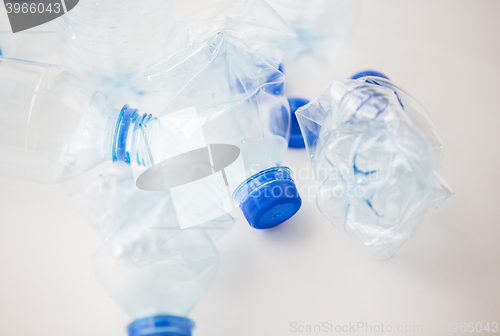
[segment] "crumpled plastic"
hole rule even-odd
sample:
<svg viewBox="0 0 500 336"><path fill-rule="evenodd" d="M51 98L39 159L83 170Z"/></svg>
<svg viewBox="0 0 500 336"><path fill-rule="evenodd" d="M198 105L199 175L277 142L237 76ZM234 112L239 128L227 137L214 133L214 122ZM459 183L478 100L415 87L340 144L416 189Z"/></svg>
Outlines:
<svg viewBox="0 0 500 336"><path fill-rule="evenodd" d="M421 222L430 206L437 206L454 193L438 173L441 167L443 144L429 116L423 107L405 91L388 80L377 77L365 77L357 80L334 80L318 97L297 111L297 118L306 142L306 146L316 179L322 183L317 192L317 206L322 213L351 239L376 256L392 257L407 239L411 238Z"/></svg>
<svg viewBox="0 0 500 336"><path fill-rule="evenodd" d="M91 258L96 276L107 292L130 316L136 319L165 314L184 316L188 314L200 300L215 276L218 265L218 253L213 242L221 237L231 229L235 220L230 214L188 229L180 229L169 192L144 191L136 188L130 165L123 163L115 163L86 188L69 196L70 199L104 244Z"/></svg>
<svg viewBox="0 0 500 336"><path fill-rule="evenodd" d="M94 230L102 242L116 244L118 249L134 241L146 230L163 230L174 232L181 230L171 196L168 191L145 191L136 187L130 165L122 162L116 162L86 188L70 195L69 198L82 216ZM190 229L205 231L212 241L216 241L228 233L234 225L235 218L229 213L215 219L193 227Z"/></svg>
<svg viewBox="0 0 500 336"><path fill-rule="evenodd" d="M214 42L221 35L237 40L244 48L246 54L273 68L278 69L281 62L290 45L296 36L292 28L263 0L244 0L236 1L230 0L215 4L179 20L174 26L164 45L164 57L150 66L145 73L154 90L169 97L175 96L195 75L201 76L205 67L209 67L211 62L218 53L218 43ZM259 77L263 74L255 74Z"/></svg>
<svg viewBox="0 0 500 336"><path fill-rule="evenodd" d="M144 318L164 314L179 316L186 316L196 305L202 297L214 279L218 266L218 253L213 243L206 235L204 231L194 230L185 230L171 231L151 228L142 230L140 235L119 250L115 248L119 245L107 243L91 256L92 263L96 276L106 291L118 305L134 319Z"/></svg>

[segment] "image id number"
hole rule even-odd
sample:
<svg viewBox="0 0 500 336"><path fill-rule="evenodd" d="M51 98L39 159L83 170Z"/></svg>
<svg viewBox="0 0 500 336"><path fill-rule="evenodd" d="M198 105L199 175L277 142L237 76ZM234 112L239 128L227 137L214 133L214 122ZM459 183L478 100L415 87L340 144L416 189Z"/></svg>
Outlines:
<svg viewBox="0 0 500 336"><path fill-rule="evenodd" d="M6 9L8 14L13 13L48 13L55 13L57 14L61 12L61 3L53 3L55 4L50 3L46 6L42 3L37 3L39 4L33 3L30 4L26 3L6 3Z"/></svg>
<svg viewBox="0 0 500 336"><path fill-rule="evenodd" d="M444 332L449 332L494 332L494 333L498 332L499 328L498 322L492 322L491 324L488 322L484 325L480 322L475 323L471 322L467 323L465 322L459 323L455 322L451 323L449 322L445 324Z"/></svg>

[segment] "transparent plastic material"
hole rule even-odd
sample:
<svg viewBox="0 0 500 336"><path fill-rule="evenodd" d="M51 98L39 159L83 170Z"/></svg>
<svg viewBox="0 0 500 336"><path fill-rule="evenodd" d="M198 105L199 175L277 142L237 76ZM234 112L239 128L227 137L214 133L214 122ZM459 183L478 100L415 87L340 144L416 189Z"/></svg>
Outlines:
<svg viewBox="0 0 500 336"><path fill-rule="evenodd" d="M138 319L160 315L186 316L195 307L210 285L217 271L218 259L218 254L213 244L203 231L189 230L178 230L174 232L165 228L147 228L138 231L126 244L106 244L92 256L92 262L96 276L107 292L133 319Z"/></svg>
<svg viewBox="0 0 500 336"><path fill-rule="evenodd" d="M146 191L167 192L175 210L168 214L176 217L180 229L192 227L206 227L215 222L229 223L233 218L228 216L240 203L234 201L233 194L240 185L259 172L280 165L286 150L290 129L290 114L287 101L283 93L284 77L278 68L282 54L280 47L261 43L267 37L258 33L269 32L267 39L283 43L285 34L293 34L270 7L261 0L223 3L204 11L215 15L218 19L211 23L211 14L200 22L188 20L187 28L176 27L185 40L173 34L167 44L179 48L178 52L160 60L146 72L154 89L174 97L158 118L131 110L122 110L115 136L114 159L130 163L137 188ZM253 207L262 213L258 218L269 218L275 205L283 209L282 203L290 202L294 204L273 216L275 226L292 216L300 206L300 198L296 192L261 200L262 207ZM261 20L270 14L276 22L268 26ZM269 227L267 221L257 224L258 228ZM275 55L266 60L261 55ZM290 178L286 183L295 188ZM219 235L218 230L209 236ZM274 33L276 25L281 29ZM263 49L273 51L268 54ZM269 185L262 185L263 190Z"/></svg>
<svg viewBox="0 0 500 336"><path fill-rule="evenodd" d="M226 36L238 39L240 43L246 45L245 55L252 54L251 58L260 58L259 63L265 63L271 67L278 69L285 53L295 37L295 33L271 7L263 0L232 0L218 3L179 20L174 26L170 35L164 44L164 57L149 69L146 74L154 89L162 94L173 97L198 73L202 76L204 68L219 54L219 59L224 57L224 52L218 52L217 45L211 42L218 33L222 33ZM229 69L227 76L231 76L236 88L239 84L241 90L250 90L244 85L252 85L249 81L238 83L238 78L235 69ZM260 79L263 75L259 72L254 74L248 73L253 68L245 69L244 65L240 67L240 71L246 71L245 77L250 81L253 75ZM235 60L228 58L231 67L236 67ZM231 57L237 57L234 53Z"/></svg>
<svg viewBox="0 0 500 336"><path fill-rule="evenodd" d="M293 43L287 51L286 59L286 63L295 61L305 55L311 55L322 61L330 61L334 59L352 34L357 23L360 12L362 0L266 0L269 5L274 8L281 17L294 29L297 36Z"/></svg>
<svg viewBox="0 0 500 336"><path fill-rule="evenodd" d="M357 80L334 80L317 98L298 110L296 114L306 143L306 147L317 179L322 183L317 194L317 204L320 211L336 226L346 233L350 238L376 256L392 257L406 240L412 236L431 205L436 206L454 193L438 173L441 167L443 145L428 114L410 95L390 81L379 77L364 77Z"/></svg>
<svg viewBox="0 0 500 336"><path fill-rule="evenodd" d="M59 66L11 59L0 57L0 104L2 108L0 112L0 175L41 183L59 183L73 178L107 160L111 160L114 131L119 112L106 101L103 96L78 76L66 68Z"/></svg>
<svg viewBox="0 0 500 336"><path fill-rule="evenodd" d="M78 71L93 81L98 88L113 100L125 99L130 103L132 95L138 95L148 88L142 75L147 64L161 57L161 46L170 31L173 21L173 0L148 0L144 1L128 0L80 0L77 6L60 19L61 53L64 64Z"/></svg>
<svg viewBox="0 0 500 336"><path fill-rule="evenodd" d="M169 176L169 163L165 161L180 152L185 153L199 150L204 152L204 163L192 163L191 167L204 167L191 175L210 176L184 186L177 185L176 197L193 200L193 209L181 217L188 223L210 219L239 205L251 226L258 229L265 229L279 224L294 215L300 206L301 201L293 181L275 177L262 184L254 183L260 172L278 167L281 163L286 149L290 132L290 115L288 103L283 94L284 76L278 69L288 45L295 36L292 30L267 3L261 0L224 1L180 20L165 43L165 57L149 68L146 74L154 90L173 99L163 112L156 127L166 129L168 119L185 119L182 132L177 132L182 138L176 141L155 141L164 148L150 146L150 160L144 159L144 169L149 169L138 178L138 186L155 176ZM201 207L205 200L218 201L218 206ZM241 185L258 185L257 190L241 187ZM200 209L205 209L204 216L198 215ZM150 169L151 162L156 163L156 168ZM134 169L136 177L142 171ZM171 186L172 182L165 180L165 184ZM198 161L202 154L195 154ZM202 196L193 199L193 194ZM154 134L153 126L149 134ZM156 187L162 183L155 182Z"/></svg>
<svg viewBox="0 0 500 336"><path fill-rule="evenodd" d="M190 79L161 114L156 123L149 122L144 128L155 127L165 129L174 123L185 126L184 141L149 141L150 145L155 143L158 148L152 148L151 153L160 153L173 152L174 148L182 152L199 147L200 141L212 144L229 144L238 147L241 152L246 171L252 175L263 169L275 166L281 162L287 147L290 129L290 115L288 102L281 90L275 89L284 83L284 75L261 59L237 39L223 33L218 33L190 55L181 63L169 60L159 66L170 69L167 73L159 70L155 76L162 86L176 85L175 78L169 76L180 72L187 73ZM164 136L179 135L179 128L174 132L155 132L151 130L148 134L160 134ZM204 66L200 69L191 66L191 62L203 62ZM130 148L130 157L135 156L134 148ZM172 121L167 124L163 120Z"/></svg>
<svg viewBox="0 0 500 336"><path fill-rule="evenodd" d="M81 215L93 228L103 243L113 242L109 244L128 244L129 240L134 238L133 233L139 229L163 229L175 232L182 229L176 214L176 207L172 200L172 195L166 191L145 191L136 187L130 165L123 162L115 162L86 188L71 195L70 199L79 211ZM197 230L203 230L211 240L215 241L224 236L234 226L235 218L229 214L224 215L191 228ZM180 203L176 206L181 210L184 205ZM187 199L186 207L190 204ZM217 207L216 202L211 205Z"/></svg>
<svg viewBox="0 0 500 336"><path fill-rule="evenodd" d="M128 139L145 139L140 143L129 142L126 146L126 157L130 159L138 187L146 190L151 186L168 188L176 199L189 199L193 205L193 209L183 215L186 225L215 218L232 209L235 205L231 196L239 185L252 176L266 169L280 166L287 148L290 131L290 115L288 102L283 93L284 75L256 54L244 43L225 31L220 31L200 44L189 49L188 53L165 59L158 63L147 72L154 86L161 91L176 92L175 96L158 119L139 117L128 133ZM210 206L203 207L205 200L210 200ZM211 206L218 199L218 207ZM202 214L198 209L206 209Z"/></svg>
<svg viewBox="0 0 500 336"><path fill-rule="evenodd" d="M212 242L214 238L213 232L221 233L229 229L216 225L181 230L176 220L169 195L165 192L147 192L135 188L130 166L122 162L115 162L98 178L85 189L72 194L69 198L92 227L104 244L91 258L97 278L111 297L136 321L129 326L129 335L155 335L155 332L170 332L174 335L189 335L194 325L185 316L191 311L201 298L214 278L218 263L218 254ZM232 217L228 222L232 225Z"/></svg>
<svg viewBox="0 0 500 336"><path fill-rule="evenodd" d="M221 51L213 62L217 66L196 81L192 81L192 86L178 95L162 118L154 118L126 106L119 112L113 109L100 93L92 89L86 82L64 67L0 58L0 101L4 107L0 115L0 175L42 183L55 183L67 181L107 160L124 160L131 165L138 189L150 191L168 191L174 204L181 228L199 225L224 216L235 208L231 193L250 176L262 170L279 165L283 159L288 138L290 114L287 101L277 86L283 84L283 74L248 53L233 43L223 43L223 35L217 35ZM238 75L240 86L230 85L224 77L229 69ZM228 68L225 57L229 55L234 60ZM246 61L236 62L236 53Z"/></svg>

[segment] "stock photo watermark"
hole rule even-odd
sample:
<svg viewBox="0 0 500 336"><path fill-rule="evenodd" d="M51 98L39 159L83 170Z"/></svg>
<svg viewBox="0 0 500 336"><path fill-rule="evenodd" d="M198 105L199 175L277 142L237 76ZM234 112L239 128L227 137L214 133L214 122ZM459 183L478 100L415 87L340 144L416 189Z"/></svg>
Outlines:
<svg viewBox="0 0 500 336"><path fill-rule="evenodd" d="M298 190L301 197L304 201L310 202L314 202L317 197L344 198L362 198L366 196L367 191L364 185L370 182L379 180L379 171L375 169L368 169L369 173L356 173L353 168L323 167L314 169L308 162L307 166L297 169L291 168L293 179L298 185ZM265 196L279 197L283 195L287 197L292 197L291 188L290 191L279 189L271 188L271 190L266 190ZM258 167L252 167L251 171L258 171ZM251 196L260 197L262 194L256 193ZM315 184L308 183L315 180Z"/></svg>
<svg viewBox="0 0 500 336"><path fill-rule="evenodd" d="M421 324L399 324L379 323L357 322L351 322L343 324L328 322L324 322L317 324L303 324L296 322L290 322L289 329L290 333L305 334L322 334L335 333L339 334L358 333L379 333L383 334L390 333L434 333L438 334L447 333L498 333L499 329L498 322L479 321L477 322L452 322Z"/></svg>

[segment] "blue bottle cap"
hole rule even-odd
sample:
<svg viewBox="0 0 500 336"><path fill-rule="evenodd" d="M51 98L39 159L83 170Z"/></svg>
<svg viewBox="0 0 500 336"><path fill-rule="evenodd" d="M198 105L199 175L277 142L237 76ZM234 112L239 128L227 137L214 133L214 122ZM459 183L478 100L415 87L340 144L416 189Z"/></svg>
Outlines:
<svg viewBox="0 0 500 336"><path fill-rule="evenodd" d="M126 156L126 145L127 137L129 132L130 126L134 123L138 116L138 110L131 108L126 104L122 109L119 115L117 123L113 140L113 161L122 161L129 162L129 160Z"/></svg>
<svg viewBox="0 0 500 336"><path fill-rule="evenodd" d="M369 76L379 77L387 79L389 79L388 77L381 73L376 71L371 70L368 70L364 71L357 73L350 78L352 79L356 79Z"/></svg>
<svg viewBox="0 0 500 336"><path fill-rule="evenodd" d="M131 336L191 336L191 332L194 327L194 323L190 320L186 318L175 316L163 315L162 315L136 320L128 326L128 335Z"/></svg>
<svg viewBox="0 0 500 336"><path fill-rule="evenodd" d="M302 202L299 193L295 184L291 177L291 170L286 167L274 167L262 171L243 182L234 193L234 199L238 203L249 224L254 228L259 229L267 229L278 225L284 222L293 216L300 208Z"/></svg>
<svg viewBox="0 0 500 336"><path fill-rule="evenodd" d="M309 103L309 101L304 99L298 98L291 98L288 99L290 107L291 117L291 128L289 142L288 147L297 148L304 148L305 144L295 112L301 107Z"/></svg>

